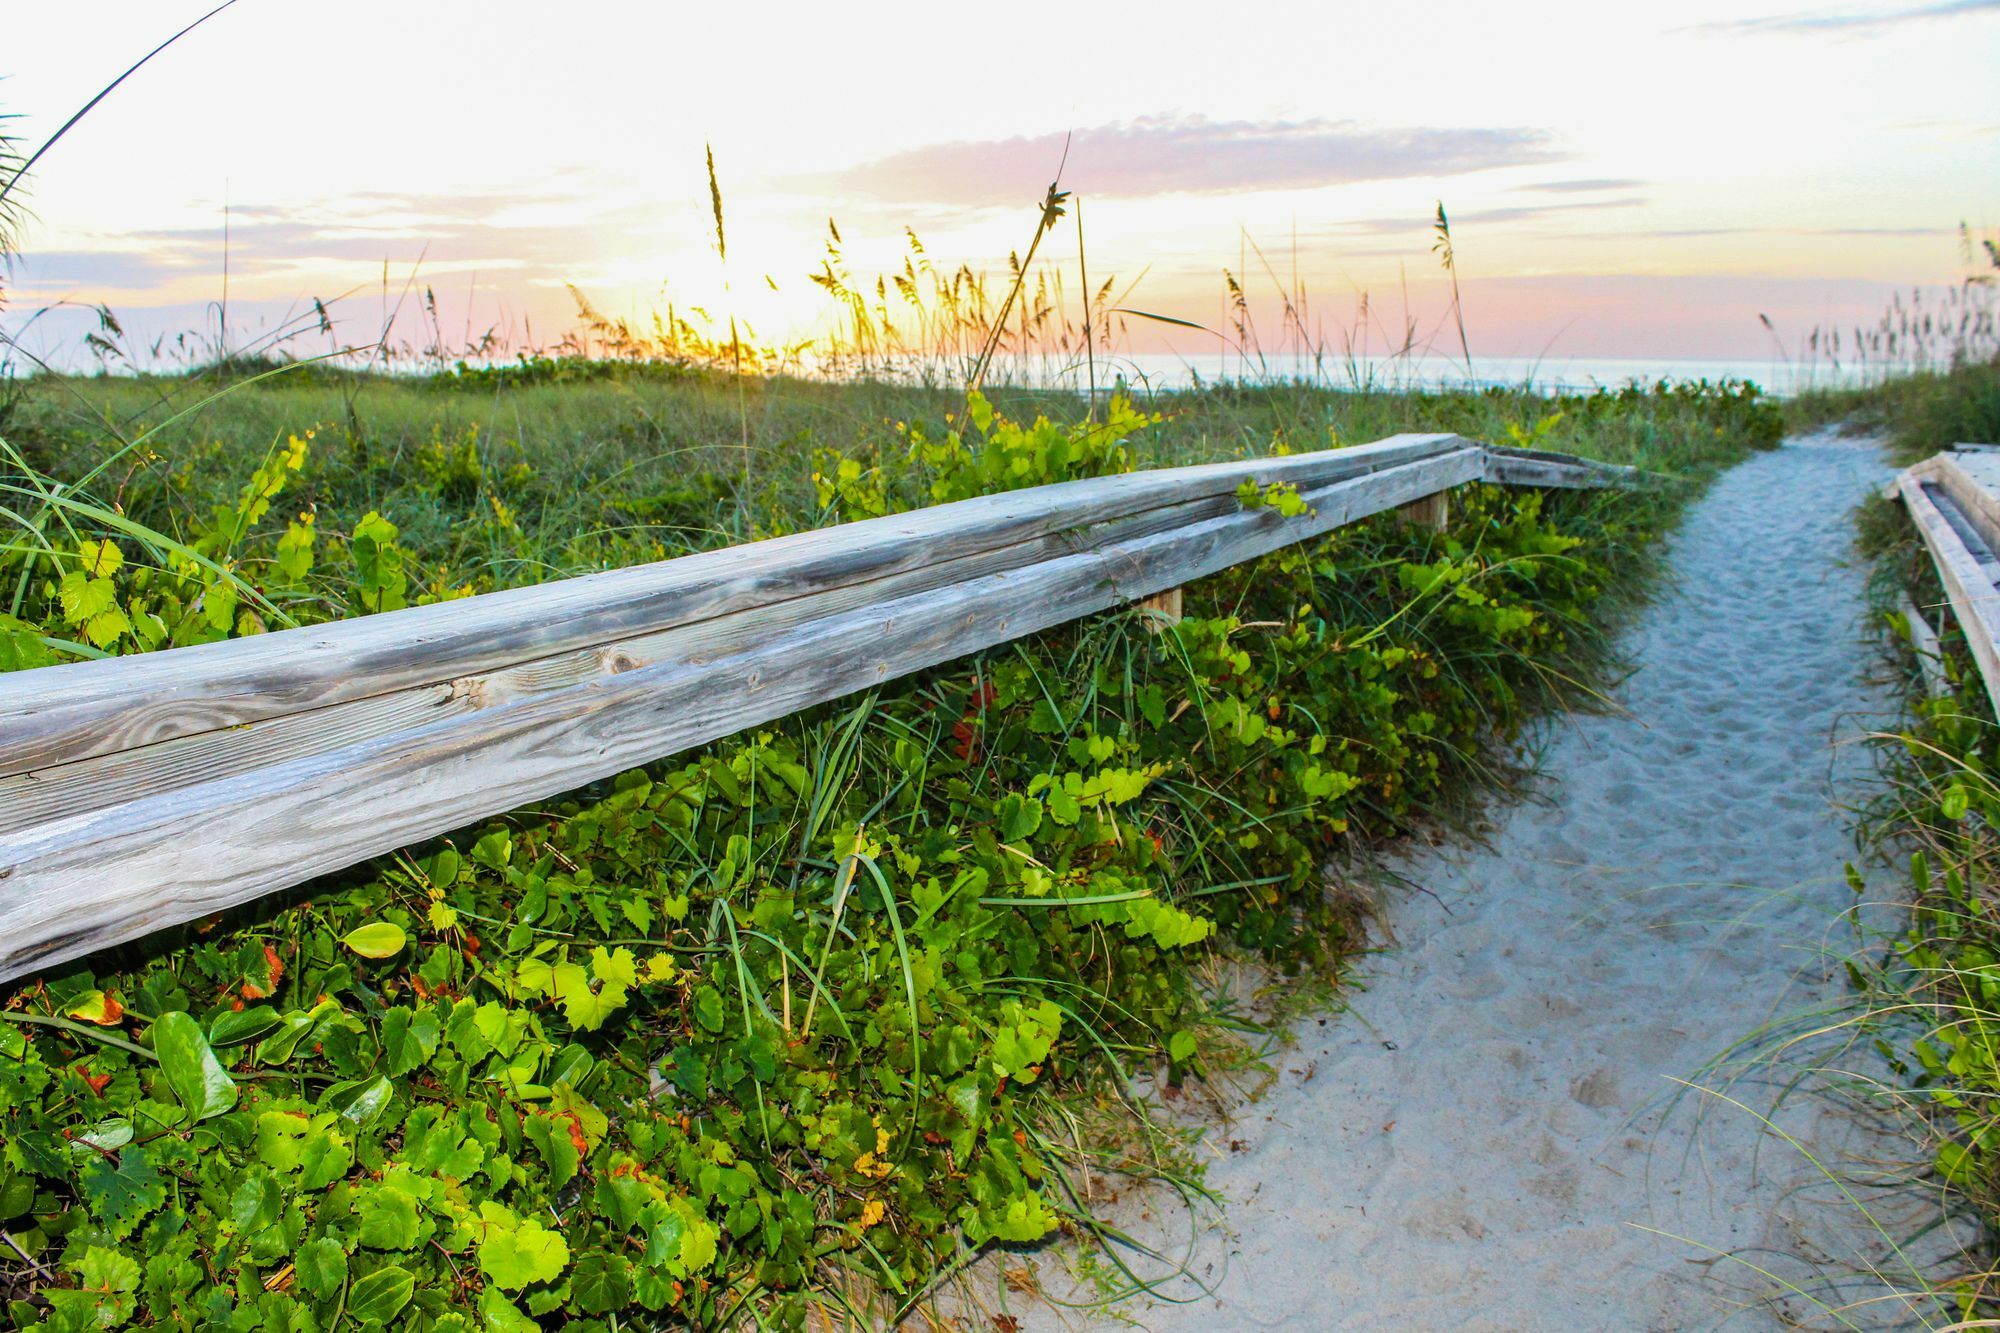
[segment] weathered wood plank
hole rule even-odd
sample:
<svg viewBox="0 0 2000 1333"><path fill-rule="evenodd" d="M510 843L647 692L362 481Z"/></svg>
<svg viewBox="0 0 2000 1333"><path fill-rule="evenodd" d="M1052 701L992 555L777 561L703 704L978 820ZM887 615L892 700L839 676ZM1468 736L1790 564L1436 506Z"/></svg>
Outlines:
<svg viewBox="0 0 2000 1333"><path fill-rule="evenodd" d="M1124 518L1084 525L968 556L941 559L915 569L512 666L226 728L173 738L0 779L0 834L113 800L128 801L478 711L657 663L720 656L822 616L1180 526L1241 509L1233 493L1148 510Z"/></svg>
<svg viewBox="0 0 2000 1333"><path fill-rule="evenodd" d="M0 978L12 977L201 916L470 822L994 644L1158 592L1483 475L1487 457L1479 447L1461 447L1302 491L1313 512L1288 519L1269 509L1229 512L1080 551L806 619L780 635L732 641L734 648L637 665L562 688L114 805L82 810L0 836Z"/></svg>
<svg viewBox="0 0 2000 1333"><path fill-rule="evenodd" d="M1173 505L1230 495L1244 479L1314 487L1470 447L1451 435L1403 435L1355 448L1136 473L1017 491L624 569L424 607L179 650L159 658L140 656L71 664L0 676L0 774L11 774L456 679L919 570L945 553L970 556Z"/></svg>
<svg viewBox="0 0 2000 1333"><path fill-rule="evenodd" d="M1988 580L2000 583L2000 555L1973 512L1963 507L1940 479L1934 478L1918 481L1925 494L1930 498L1939 514L1951 528L1973 563Z"/></svg>
<svg viewBox="0 0 2000 1333"><path fill-rule="evenodd" d="M1992 570L2000 566L1983 564L1944 510L1954 503L1940 486L1935 492L1914 468L1900 478L1897 488L1923 541L1929 551L1994 706L2000 709L2000 589L1996 589Z"/></svg>
<svg viewBox="0 0 2000 1333"><path fill-rule="evenodd" d="M1980 542L1989 550L2000 550L2000 454L1979 452L1962 454L1940 454L1917 465L1913 470L1926 481L1942 488L1978 535Z"/></svg>
<svg viewBox="0 0 2000 1333"><path fill-rule="evenodd" d="M1550 488L1575 489L1628 488L1638 484L1641 476L1637 469L1541 451L1501 446L1487 446L1486 481L1496 484Z"/></svg>
<svg viewBox="0 0 2000 1333"><path fill-rule="evenodd" d="M1910 640L1927 695L1932 698L1941 698L1950 693L1950 686L1945 674L1939 638L1937 633L1909 593L1900 593L1898 607L1908 627Z"/></svg>

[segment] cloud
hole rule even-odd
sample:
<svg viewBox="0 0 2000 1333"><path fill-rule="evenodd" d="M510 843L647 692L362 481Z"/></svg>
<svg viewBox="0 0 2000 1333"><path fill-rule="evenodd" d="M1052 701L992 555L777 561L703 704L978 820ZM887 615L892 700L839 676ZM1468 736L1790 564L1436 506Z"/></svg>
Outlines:
<svg viewBox="0 0 2000 1333"><path fill-rule="evenodd" d="M1904 7L1809 11L1783 15L1713 22L1679 30L1711 35L1870 35L1907 23L1955 18L1967 15L2000 11L2000 0L1936 0L1932 3Z"/></svg>
<svg viewBox="0 0 2000 1333"><path fill-rule="evenodd" d="M1934 140L1939 138L1960 139L1980 139L2000 134L2000 122L1979 122L1941 118L1928 118L1895 122L1884 127L1890 131L1921 135Z"/></svg>
<svg viewBox="0 0 2000 1333"><path fill-rule="evenodd" d="M1627 239L1632 241L1740 236L1828 237L1851 238L1929 238L1953 235L1953 228L1933 226L1902 227L1804 227L1717 226L1713 227L1657 228L1579 234L1579 239Z"/></svg>
<svg viewBox="0 0 2000 1333"><path fill-rule="evenodd" d="M177 254L162 255L149 250L109 249L50 251L27 254L16 260L17 287L38 292L57 286L129 291L154 289L186 273L200 270L187 257Z"/></svg>
<svg viewBox="0 0 2000 1333"><path fill-rule="evenodd" d="M548 268L556 271L576 261L579 231L616 225L624 240L657 238L666 230L657 211L632 203L609 202L581 190L528 194L395 194L369 192L334 201L240 204L230 208L227 245L231 281L293 275L329 264L408 266L425 257L427 270ZM51 297L77 290L130 293L155 291L187 277L217 277L222 272L225 238L219 211L215 224L188 227L136 229L101 238L101 246L26 253L20 258L15 295Z"/></svg>
<svg viewBox="0 0 2000 1333"><path fill-rule="evenodd" d="M1606 199L1533 205L1511 206L1461 211L1446 209L1455 238L1464 236L1468 227L1515 224L1545 221L1575 213L1638 207L1646 201L1636 196ZM1428 233L1434 224L1434 214L1427 210L1403 216L1343 220L1333 225L1331 235L1343 234L1390 235Z"/></svg>
<svg viewBox="0 0 2000 1333"><path fill-rule="evenodd" d="M1514 187L1518 190L1548 193L1579 193L1636 189L1642 187L1646 182L1633 179L1595 178L1591 179L1557 180L1527 184Z"/></svg>
<svg viewBox="0 0 2000 1333"><path fill-rule="evenodd" d="M1948 226L1923 226L1919 227L1843 227L1799 229L1796 234L1820 236L1860 237L1935 237L1952 235L1955 230Z"/></svg>
<svg viewBox="0 0 2000 1333"><path fill-rule="evenodd" d="M983 206L1033 203L1062 166L1062 185L1089 195L1135 197L1169 194L1304 189L1366 181L1457 175L1491 168L1553 162L1565 157L1547 131L1522 128L1371 128L1349 121L1215 121L1199 116L1152 116L1063 133L1002 139L937 142L889 154L844 170L793 179L787 185L812 189L837 188L897 201Z"/></svg>

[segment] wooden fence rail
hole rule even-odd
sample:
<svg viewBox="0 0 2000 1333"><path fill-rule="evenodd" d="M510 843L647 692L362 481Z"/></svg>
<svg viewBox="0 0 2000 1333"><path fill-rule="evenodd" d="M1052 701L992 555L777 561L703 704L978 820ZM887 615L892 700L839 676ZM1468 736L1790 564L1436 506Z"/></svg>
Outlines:
<svg viewBox="0 0 2000 1333"><path fill-rule="evenodd" d="M1948 601L1996 710L2000 710L2000 553L2000 454L1991 446L1962 444L1904 470L1888 488L1889 497L1902 500L1939 573ZM1940 689L1941 669L1936 660L1936 637L1920 614L1911 623L1913 641L1933 691Z"/></svg>
<svg viewBox="0 0 2000 1333"><path fill-rule="evenodd" d="M1336 451L1149 471L1017 491L634 567L418 608L207 645L0 675L0 980L42 970L805 708L1050 626L1152 595L1356 520L1424 500L1471 481L1544 487L1631 485L1633 471L1548 453L1492 448L1452 435L1406 435ZM1296 486L1312 512L1290 517L1238 504L1243 481Z"/></svg>

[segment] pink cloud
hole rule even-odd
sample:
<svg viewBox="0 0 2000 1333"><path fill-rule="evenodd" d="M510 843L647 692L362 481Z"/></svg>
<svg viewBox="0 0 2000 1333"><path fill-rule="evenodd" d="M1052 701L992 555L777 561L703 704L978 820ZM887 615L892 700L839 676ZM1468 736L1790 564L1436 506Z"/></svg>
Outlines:
<svg viewBox="0 0 2000 1333"><path fill-rule="evenodd" d="M1348 121L1215 121L1199 116L1151 116L1063 133L940 142L895 152L840 171L795 179L787 184L817 189L836 188L886 199L984 206L1034 201L1061 167L1063 186L1093 195L1136 197L1175 193L1208 193L1311 188L1376 180L1453 176L1498 167L1554 162L1566 157L1546 131L1523 128L1372 128Z"/></svg>

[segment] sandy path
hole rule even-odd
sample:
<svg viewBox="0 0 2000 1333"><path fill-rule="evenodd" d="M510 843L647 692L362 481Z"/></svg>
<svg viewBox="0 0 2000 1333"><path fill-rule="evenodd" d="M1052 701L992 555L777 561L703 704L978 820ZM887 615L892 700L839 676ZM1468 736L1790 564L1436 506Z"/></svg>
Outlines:
<svg viewBox="0 0 2000 1333"><path fill-rule="evenodd" d="M1861 680L1862 571L1847 566L1851 506L1888 471L1870 446L1812 437L1751 459L1724 476L1690 514L1670 546L1675 586L1641 614L1626 642L1639 671L1617 694L1628 715L1580 718L1551 742L1543 799L1497 812L1489 848L1428 853L1398 868L1433 893L1399 899L1389 915L1400 945L1376 959L1349 1015L1303 1025L1279 1086L1209 1138L1217 1153L1210 1179L1231 1205L1192 1267L1216 1296L1129 1312L1149 1328L1663 1329L1776 1326L1780 1312L1743 1302L1770 1289L1752 1273L1630 1224L1657 1226L1803 1278L1814 1254L1844 1258L1865 1248L1858 1216L1829 1203L1815 1172L1746 1115L1694 1093L1671 1104L1676 1084L1769 1019L1841 993L1835 954L1849 947L1835 917L1855 902L1839 873L1852 848L1838 798L1854 796L1868 761L1859 746L1834 744L1893 703ZM1801 1137L1837 1152L1856 1132L1844 1118L1802 1099L1781 1117ZM1732 1091L1765 1110L1777 1095L1766 1079Z"/></svg>

